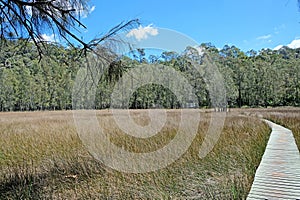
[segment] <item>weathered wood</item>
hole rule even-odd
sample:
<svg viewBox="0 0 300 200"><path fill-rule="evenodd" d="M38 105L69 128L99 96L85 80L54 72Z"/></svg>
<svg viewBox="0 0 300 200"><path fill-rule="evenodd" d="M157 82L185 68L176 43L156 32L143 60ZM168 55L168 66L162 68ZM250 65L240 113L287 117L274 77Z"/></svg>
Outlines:
<svg viewBox="0 0 300 200"><path fill-rule="evenodd" d="M290 130L269 121L265 120L272 129L272 131L265 151L260 164L256 172L254 180L249 194L248 195L247 200L258 199L291 199L296 200L300 199L300 155L292 133Z"/></svg>

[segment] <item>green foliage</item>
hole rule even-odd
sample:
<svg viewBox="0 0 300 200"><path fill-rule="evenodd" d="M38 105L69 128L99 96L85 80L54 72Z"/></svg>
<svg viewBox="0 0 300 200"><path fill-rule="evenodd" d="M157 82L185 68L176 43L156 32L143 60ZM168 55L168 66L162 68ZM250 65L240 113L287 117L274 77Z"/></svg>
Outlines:
<svg viewBox="0 0 300 200"><path fill-rule="evenodd" d="M83 108L94 108L98 109L109 108L111 104L111 94L116 86L131 91L131 97L129 104L121 99L118 107L145 108L159 107L170 108L178 108L184 106L169 89L163 86L154 84L146 85L132 92L133 78L130 83L123 83L119 81L125 72L133 68L137 69L142 64L154 65L158 64L170 67L174 69L187 79L192 87L197 98L199 107L212 107L212 98L218 98L208 93L213 86L211 79L214 72L212 66L204 62L208 57L212 63L221 72L225 86L227 105L216 105L222 107L257 107L280 106L300 106L300 49L291 49L286 46L275 52L269 49L264 49L259 52L251 51L244 53L236 47L226 45L223 49L219 50L211 44L201 44L201 48L205 53L199 57L195 48L188 47L182 55L172 52L163 52L161 56L153 55L148 56L143 49L139 49L137 56L117 58L105 69L96 63L103 74L97 85L95 105L87 104L84 98L75 102ZM77 49L51 44L45 44L48 55L39 60L38 51L34 44L21 40L15 41L2 41L2 47L0 51L0 111L72 109L72 91L75 78L79 69L85 66L85 58L78 55ZM87 94L91 91L89 87L83 87ZM195 69L195 63L199 64Z"/></svg>
<svg viewBox="0 0 300 200"><path fill-rule="evenodd" d="M74 75L80 65L77 61L76 56L72 50L68 50L60 46L47 44L47 47L51 53L50 55L55 59L46 56L39 62L39 58L35 52L36 48L31 43L23 44L21 40L20 43L10 42L6 42L6 45L2 49L2 58L0 61L0 111L31 110L41 110L48 109L52 110L59 109L71 109L71 95ZM10 49L14 49L14 53L12 54ZM23 48L17 48L21 46Z"/></svg>

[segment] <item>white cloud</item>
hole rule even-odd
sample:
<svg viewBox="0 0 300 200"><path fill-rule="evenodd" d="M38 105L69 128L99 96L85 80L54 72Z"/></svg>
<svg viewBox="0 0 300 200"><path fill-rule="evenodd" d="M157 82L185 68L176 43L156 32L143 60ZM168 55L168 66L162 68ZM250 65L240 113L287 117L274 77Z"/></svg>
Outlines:
<svg viewBox="0 0 300 200"><path fill-rule="evenodd" d="M49 42L55 42L56 40L55 39L55 35L53 34L50 35L44 34L41 35L42 40Z"/></svg>
<svg viewBox="0 0 300 200"><path fill-rule="evenodd" d="M266 35L260 36L255 39L259 40L266 40L271 38L272 36L273 35L270 34Z"/></svg>
<svg viewBox="0 0 300 200"><path fill-rule="evenodd" d="M288 47L293 49L300 48L300 39L296 39L294 40L289 44L287 45Z"/></svg>
<svg viewBox="0 0 300 200"><path fill-rule="evenodd" d="M95 10L96 6L92 6L89 12L90 13L91 13Z"/></svg>
<svg viewBox="0 0 300 200"><path fill-rule="evenodd" d="M25 9L30 16L32 16L32 6L25 6Z"/></svg>
<svg viewBox="0 0 300 200"><path fill-rule="evenodd" d="M82 18L87 18L89 14L91 14L96 8L96 6L89 7L86 9L84 8L82 4L81 4L76 7L75 8L76 15L81 17ZM32 14L32 6L25 6L25 8L27 12L31 17ZM67 4L65 6L71 9L72 8L73 8L68 1Z"/></svg>
<svg viewBox="0 0 300 200"><path fill-rule="evenodd" d="M273 50L278 50L282 48L283 46L284 45L280 45L276 46Z"/></svg>
<svg viewBox="0 0 300 200"><path fill-rule="evenodd" d="M77 10L77 14L81 16L79 17L86 18L87 18L89 14L91 14L96 8L96 6L93 6L89 8L88 9L87 11L84 9L82 5L80 6L75 10Z"/></svg>
<svg viewBox="0 0 300 200"><path fill-rule="evenodd" d="M288 47L293 49L300 48L300 39L297 39L293 40L290 44L286 45ZM278 50L284 46L285 45L280 45L276 46L273 50Z"/></svg>
<svg viewBox="0 0 300 200"><path fill-rule="evenodd" d="M127 37L134 37L139 41L141 41L143 39L147 39L150 34L150 36L154 36L158 35L158 29L152 27L152 24L149 25L145 27L141 26L141 25L137 28L136 29L132 29L126 36Z"/></svg>

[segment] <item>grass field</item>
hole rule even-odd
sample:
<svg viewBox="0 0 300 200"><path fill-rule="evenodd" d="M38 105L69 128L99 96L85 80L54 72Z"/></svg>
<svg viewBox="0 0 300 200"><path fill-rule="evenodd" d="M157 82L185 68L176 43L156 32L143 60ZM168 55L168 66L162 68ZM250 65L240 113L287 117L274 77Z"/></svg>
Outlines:
<svg viewBox="0 0 300 200"><path fill-rule="evenodd" d="M270 130L266 125L257 118L239 116L245 111L239 110L228 113L221 136L214 148L203 160L198 157L198 152L206 133L210 120L211 113L204 110L190 112L201 112L201 119L196 137L187 152L174 163L167 167L153 172L138 174L122 173L109 168L93 158L85 148L77 134L71 111L0 113L0 199L114 199L208 199L244 199L249 192L257 166L258 166L269 136ZM116 125L109 110L97 111L97 116L101 125L110 133L110 138L113 143L129 151L138 152L147 152L163 147L174 137L180 118L179 112L175 110L167 110L167 122L159 134L148 141L129 139ZM149 118L146 110L134 110L130 113L139 125L147 125ZM299 127L295 127L299 137ZM292 120L288 119L292 124Z"/></svg>
<svg viewBox="0 0 300 200"><path fill-rule="evenodd" d="M290 129L293 133L298 149L300 149L300 108L290 107L284 107L286 108L282 108L262 109L252 109L240 111L244 114L254 116L265 117L263 118L268 119L285 127Z"/></svg>

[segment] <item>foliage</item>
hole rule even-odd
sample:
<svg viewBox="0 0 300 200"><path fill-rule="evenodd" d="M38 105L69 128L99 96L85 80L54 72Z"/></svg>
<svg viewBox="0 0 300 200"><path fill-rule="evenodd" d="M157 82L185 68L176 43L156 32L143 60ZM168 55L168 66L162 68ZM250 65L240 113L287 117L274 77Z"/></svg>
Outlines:
<svg viewBox="0 0 300 200"><path fill-rule="evenodd" d="M173 68L188 80L196 95L199 107L212 107L212 96L209 92L211 81L212 66L204 63L205 57L209 56L212 62L222 74L225 84L227 104L220 107L238 107L300 106L300 49L291 49L286 46L275 52L269 49L264 49L259 52L251 51L245 53L234 47L225 46L223 49L219 50L210 44L202 44L205 54L200 58L195 56L196 50L188 46L186 51L180 55L175 52L164 52L159 56L150 54L148 60L144 50L139 50L140 55L133 57L124 56L120 58L106 49L97 47L99 54L103 55L92 62L97 68L102 70L102 76L97 85L95 105L85 105L85 100L81 99L78 103L83 105L79 107L103 109L111 106L111 95L114 87L122 87L132 93L128 106L122 99L118 102L123 102L117 107L144 108L174 108L185 107L169 88L154 84L149 84L132 92L132 83L135 81L133 76L130 83L120 83L120 78L130 69L139 69L141 64L162 65ZM86 67L87 57L81 56L77 48L60 46L56 44L49 44L45 45L49 54L39 61L37 49L33 43L22 40L12 41L5 40L3 46L0 50L0 111L32 110L43 110L72 109L72 90L78 69ZM195 62L199 63L199 68L195 68ZM103 63L109 63L107 67L103 67ZM82 88L88 92L90 88ZM103 58L107 59L102 62Z"/></svg>

